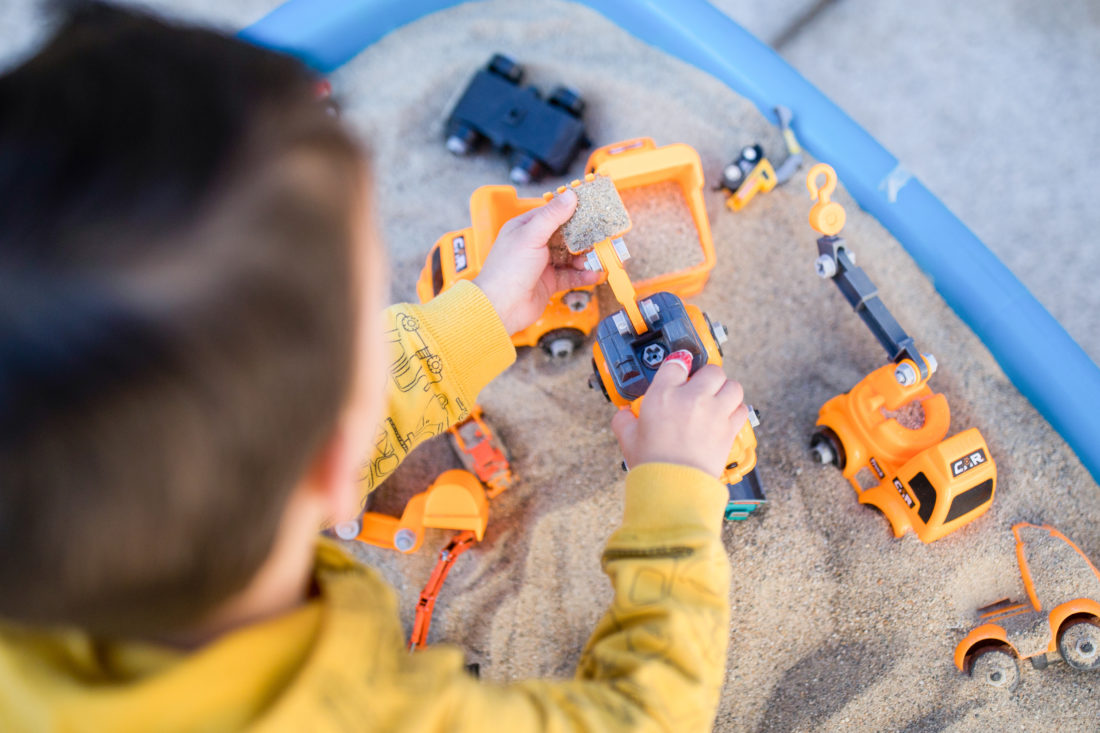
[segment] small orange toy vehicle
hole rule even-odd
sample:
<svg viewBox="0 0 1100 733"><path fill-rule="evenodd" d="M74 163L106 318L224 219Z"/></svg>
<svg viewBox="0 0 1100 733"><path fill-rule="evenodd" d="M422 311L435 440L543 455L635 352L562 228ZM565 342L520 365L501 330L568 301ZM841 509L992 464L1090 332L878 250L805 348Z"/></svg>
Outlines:
<svg viewBox="0 0 1100 733"><path fill-rule="evenodd" d="M811 212L810 225L826 236L818 238L817 274L833 280L888 353L893 363L874 370L847 393L831 398L820 410L810 449L816 462L838 466L859 495L859 502L876 507L885 514L898 538L911 528L922 542L932 542L981 516L992 504L996 481L996 467L980 431L971 428L945 440L951 418L946 397L931 390L926 383L938 367L934 356L919 352L912 338L908 336L878 297L877 290L838 236L845 219L843 208L828 199L836 184L835 172L824 163L810 170L806 181L813 197L819 200ZM816 182L823 173L827 184L819 190Z"/></svg>
<svg viewBox="0 0 1100 733"><path fill-rule="evenodd" d="M716 259L708 217L703 196L704 177L699 155L691 146L679 143L657 147L652 138L637 138L597 148L592 152L586 164L585 174L605 175L611 178L619 193L644 186L674 181L679 186L690 211L699 237L702 259L698 264L684 269L651 277L634 284L639 299L660 291L668 291L685 298L694 295L702 289L715 265Z"/></svg>
<svg viewBox="0 0 1100 733"><path fill-rule="evenodd" d="M519 198L513 187L496 185L477 188L470 198L471 226L442 236L430 250L417 283L417 294L422 302L426 302L461 279L472 280L478 274L503 224L515 217L544 203L541 198ZM599 320L598 304L593 296L593 286L554 293L542 316L531 326L512 335L513 344L517 347L538 345L554 357L567 357L580 346Z"/></svg>
<svg viewBox="0 0 1100 733"><path fill-rule="evenodd" d="M1052 654L1076 670L1100 670L1100 573L1076 545L1053 527L1022 523L1013 526L1019 570L1027 593L1027 601L1013 602L1005 598L979 609L977 614L983 623L968 633L955 649L954 662L958 669L981 683L1007 689L1014 689L1020 678L1019 659L1028 659L1034 668L1043 669L1050 663Z"/></svg>
<svg viewBox="0 0 1100 733"><path fill-rule="evenodd" d="M508 456L503 444L485 421L481 408L475 405L467 419L453 427L448 432L452 440L453 447L466 469L477 476L479 480L488 487L487 495L490 500L512 486L513 477Z"/></svg>

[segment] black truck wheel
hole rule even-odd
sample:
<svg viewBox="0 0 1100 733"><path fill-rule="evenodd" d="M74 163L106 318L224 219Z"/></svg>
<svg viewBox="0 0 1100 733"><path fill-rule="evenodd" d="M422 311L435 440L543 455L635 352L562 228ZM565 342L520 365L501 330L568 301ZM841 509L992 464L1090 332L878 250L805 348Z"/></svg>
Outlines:
<svg viewBox="0 0 1100 733"><path fill-rule="evenodd" d="M553 329L541 336L538 343L543 350L552 357L562 359L567 358L584 343L584 335L581 331L571 328Z"/></svg>
<svg viewBox="0 0 1100 733"><path fill-rule="evenodd" d="M842 470L846 464L846 456L841 442L835 432L826 427L819 427L811 437L810 447L811 453L815 460L823 465L831 464Z"/></svg>
<svg viewBox="0 0 1100 733"><path fill-rule="evenodd" d="M495 54L491 59L487 67L488 71L502 77L514 84L518 85L522 81L523 75L523 67L521 66L511 58L502 54Z"/></svg>
<svg viewBox="0 0 1100 733"><path fill-rule="evenodd" d="M572 115L573 117L580 118L585 108L585 102L580 93L570 87L560 86L553 90L549 99L549 104L565 111Z"/></svg>
<svg viewBox="0 0 1100 733"><path fill-rule="evenodd" d="M1019 666L1015 655L1008 651L1000 648L993 648L978 653L971 666L971 677L979 683L1011 691L1018 684L1020 675Z"/></svg>
<svg viewBox="0 0 1100 733"><path fill-rule="evenodd" d="M1100 669L1100 625L1086 619L1081 619L1065 624L1059 634L1058 641L1058 648L1062 657L1070 667L1079 670L1093 670Z"/></svg>

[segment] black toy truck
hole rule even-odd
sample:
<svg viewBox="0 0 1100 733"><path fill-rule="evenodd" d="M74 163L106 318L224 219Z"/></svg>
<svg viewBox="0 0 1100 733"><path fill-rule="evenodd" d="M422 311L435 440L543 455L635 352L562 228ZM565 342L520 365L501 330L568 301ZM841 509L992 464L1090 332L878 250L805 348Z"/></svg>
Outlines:
<svg viewBox="0 0 1100 733"><path fill-rule="evenodd" d="M446 124L446 148L456 155L464 155L473 150L482 139L487 139L494 148L509 156L511 180L518 185L533 182L546 173L563 175L579 151L590 144L581 117L585 102L576 91L564 86L556 87L548 99L543 99L533 86L522 87L523 68L509 57L498 54L493 56L487 66L476 73L451 113Z"/></svg>

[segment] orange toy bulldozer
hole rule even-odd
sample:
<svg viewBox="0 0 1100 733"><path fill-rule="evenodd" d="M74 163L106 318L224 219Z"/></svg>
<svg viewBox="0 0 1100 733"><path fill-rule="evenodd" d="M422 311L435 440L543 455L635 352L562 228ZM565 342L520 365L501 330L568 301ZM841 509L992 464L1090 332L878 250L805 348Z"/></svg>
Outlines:
<svg viewBox="0 0 1100 733"><path fill-rule="evenodd" d="M1015 688L1020 676L1018 659L1028 659L1034 668L1042 670L1054 659L1060 659L1076 670L1100 670L1100 572L1076 545L1053 527L1021 523L1013 526L1018 564L1027 595L1027 601L1014 602L1006 597L977 610L982 624L973 629L956 647L954 658L957 668L983 684L1009 689Z"/></svg>
<svg viewBox="0 0 1100 733"><path fill-rule="evenodd" d="M934 356L919 352L914 342L887 310L869 277L854 264L854 257L838 234L846 217L840 205L828 199L838 182L832 167L819 163L808 173L807 184L813 198L818 199L810 215L811 226L825 236L818 239L817 273L824 279L832 279L887 352L893 362L871 372L850 391L832 398L820 410L810 449L816 462L838 466L859 495L859 502L876 507L886 515L897 538L910 529L925 543L939 539L982 515L992 504L996 481L996 467L981 433L973 427L945 440L951 418L946 397L931 390L927 382L938 367ZM826 185L818 188L817 179L824 173Z"/></svg>

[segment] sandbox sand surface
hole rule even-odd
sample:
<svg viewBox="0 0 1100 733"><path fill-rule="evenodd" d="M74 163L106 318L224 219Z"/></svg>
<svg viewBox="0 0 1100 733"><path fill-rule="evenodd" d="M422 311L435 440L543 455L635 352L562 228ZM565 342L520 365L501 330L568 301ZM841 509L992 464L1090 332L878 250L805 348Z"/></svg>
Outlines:
<svg viewBox="0 0 1100 733"><path fill-rule="evenodd" d="M981 429L999 466L995 505L983 518L935 544L924 545L911 535L895 540L884 517L860 504L838 470L813 464L806 447L820 405L886 361L880 347L832 284L814 275L815 234L805 223L810 201L800 176L734 214L724 207L722 193L706 192L718 263L708 285L693 301L730 329L725 365L761 412L759 465L769 503L759 516L725 527L724 541L733 565L731 643L717 730L1100 730L1100 677L1056 664L1040 673L1023 664L1021 686L1011 693L970 684L952 665L953 647L976 622L974 609L1006 596L1023 599L1010 527L1021 520L1054 525L1100 562L1100 489L1056 433L1012 386L978 339L947 307L899 244L841 190L848 217L844 237L900 322L941 364L931 386L948 395L953 433L971 426ZM443 11L390 34L341 70L334 79L348 118L372 147L378 206L391 259L393 300L415 300L414 283L429 248L441 234L468 225L468 195L479 185L507 182L507 161L491 152L456 160L443 147L443 120L471 74L499 50L518 59L541 89L565 82L584 93L589 136L599 145L646 134L661 144L684 141L699 151L710 187L743 144L758 141L773 161L783 160L782 138L750 104L708 75L648 47L589 9L557 0L527 3L492 0ZM480 402L512 452L519 483L494 501L486 539L456 563L436 607L430 640L460 645L488 681L571 676L584 641L612 595L598 564L602 546L621 518L622 460L608 425L614 409L585 385L590 368L587 349L561 364L537 350L522 350L516 364L483 392ZM399 592L406 630L410 627L417 596L450 532L431 530L420 552L410 557L353 543L356 554L384 574ZM443 438L420 447L372 498L371 509L394 514L441 471L460 465ZM522 188L522 195L537 195L583 174L583 154L568 176Z"/></svg>

